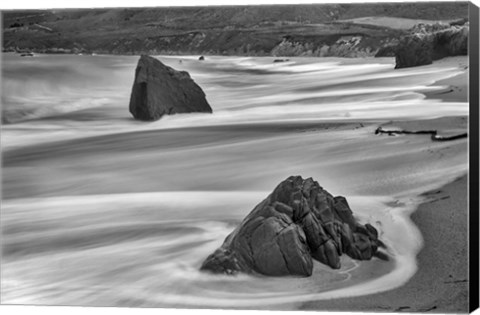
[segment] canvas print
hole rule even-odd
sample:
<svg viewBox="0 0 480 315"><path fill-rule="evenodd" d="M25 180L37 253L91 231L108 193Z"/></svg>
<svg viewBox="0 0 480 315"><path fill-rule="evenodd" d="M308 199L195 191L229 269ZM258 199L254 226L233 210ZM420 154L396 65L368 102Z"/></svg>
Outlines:
<svg viewBox="0 0 480 315"><path fill-rule="evenodd" d="M1 205L1 304L340 311L461 313L470 310L468 183L469 168L469 41L471 37L469 10L476 7L467 2L405 2L278 5L2 10L1 101L2 200Z"/></svg>

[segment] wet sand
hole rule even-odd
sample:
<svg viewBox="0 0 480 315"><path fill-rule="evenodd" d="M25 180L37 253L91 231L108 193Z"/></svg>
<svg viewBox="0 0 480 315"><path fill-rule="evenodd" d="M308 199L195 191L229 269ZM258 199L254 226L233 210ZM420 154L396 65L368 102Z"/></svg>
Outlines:
<svg viewBox="0 0 480 315"><path fill-rule="evenodd" d="M413 214L411 218L421 231L424 241L424 246L417 257L419 268L416 274L404 286L387 292L361 297L312 302L304 304L301 309L310 310L363 311L394 312L425 312L430 311L436 313L466 313L468 309L468 262L467 199L467 176L464 176L439 189L428 192L423 195L425 201Z"/></svg>

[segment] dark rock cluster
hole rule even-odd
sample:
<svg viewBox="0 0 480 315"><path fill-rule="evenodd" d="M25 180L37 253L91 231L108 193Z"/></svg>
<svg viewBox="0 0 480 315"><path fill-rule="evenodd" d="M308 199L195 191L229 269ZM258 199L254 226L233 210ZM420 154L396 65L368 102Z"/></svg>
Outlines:
<svg viewBox="0 0 480 315"><path fill-rule="evenodd" d="M225 240L222 246L205 259L200 269L216 273L233 274L240 272L261 274L271 276L311 276L314 259L335 269L340 268L340 256L344 253L356 260L368 260L378 253L377 248L384 245L378 238L378 231L370 224L362 225L356 221L346 199L340 196L334 197L311 178L305 179L299 176L292 176L279 184L271 194L257 206Z"/></svg>
<svg viewBox="0 0 480 315"><path fill-rule="evenodd" d="M206 99L205 94L202 90L191 78L188 72L184 71L178 71L165 65L157 59L143 54L139 59L135 73L135 77L130 99L129 110L135 119L147 121L157 120L166 114L200 112L211 113L212 110Z"/></svg>

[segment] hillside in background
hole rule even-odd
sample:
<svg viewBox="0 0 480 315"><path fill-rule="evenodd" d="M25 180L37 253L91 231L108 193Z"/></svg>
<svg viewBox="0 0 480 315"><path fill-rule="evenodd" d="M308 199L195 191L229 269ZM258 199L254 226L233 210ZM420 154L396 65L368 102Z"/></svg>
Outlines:
<svg viewBox="0 0 480 315"><path fill-rule="evenodd" d="M405 3L302 5L189 7L163 8L136 8L10 11L3 11L3 40L2 47L4 51L27 51L52 53L163 54L215 54L219 55L338 56L352 57L373 55L383 46L398 39L407 29L420 22L427 23L437 21L450 22L468 18L468 2L427 3Z"/></svg>

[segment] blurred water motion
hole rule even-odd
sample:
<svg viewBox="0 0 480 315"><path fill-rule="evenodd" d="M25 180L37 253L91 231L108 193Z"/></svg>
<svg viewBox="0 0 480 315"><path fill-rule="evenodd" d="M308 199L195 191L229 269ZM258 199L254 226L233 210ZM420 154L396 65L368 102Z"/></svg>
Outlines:
<svg viewBox="0 0 480 315"><path fill-rule="evenodd" d="M449 181L467 170L466 141L451 143L432 143L428 137L376 137L369 122L392 119L429 118L451 115L468 115L468 103L449 103L425 98L421 92L439 89L430 83L459 74L459 68L434 65L393 71L393 59L346 60L337 58L295 58L293 62L272 64L272 58L209 57L203 62L197 62L195 57L159 57L163 62L177 69L187 70L206 93L215 114L190 114L169 116L152 123L141 123L133 120L128 112L128 102L137 57L115 56L40 56L28 59L2 53L2 108L4 117L9 123L2 126L3 179L2 204L2 303L81 305L295 308L298 303L309 300L366 294L390 289L406 281L416 271L415 256L421 245L421 237L407 217L418 201L412 195ZM330 193L346 195L359 219L377 226L389 248L392 261L357 262L344 257L339 272L316 263L313 277L305 279L260 278L243 275L236 277L214 276L198 272L198 268L205 257L218 247L235 225L283 179L296 174L317 179ZM442 155L433 155L428 149L442 151Z"/></svg>

